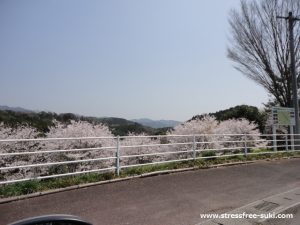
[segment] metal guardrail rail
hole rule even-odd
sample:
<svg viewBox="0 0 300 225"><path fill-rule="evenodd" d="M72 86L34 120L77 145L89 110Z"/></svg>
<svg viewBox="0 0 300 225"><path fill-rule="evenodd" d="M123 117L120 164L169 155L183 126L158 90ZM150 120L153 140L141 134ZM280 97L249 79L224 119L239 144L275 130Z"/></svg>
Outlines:
<svg viewBox="0 0 300 225"><path fill-rule="evenodd" d="M0 178L0 184L7 184L36 179L37 180L97 172L109 172L114 171L118 176L122 169L140 166L161 164L166 163L188 161L190 160L250 155L273 154L279 152L300 151L298 145L294 144L299 142L300 139L296 139L296 135L289 134L273 135L229 134L195 134L193 135L168 135L146 136L129 136L107 137L87 137L65 138L47 138L25 139L8 139L0 140ZM16 179L7 175L17 174L22 169L30 169L73 164L94 163L103 161L108 161L105 167L63 173L38 175L33 177L25 177ZM27 143L42 144L45 142L70 141L80 141L83 140L87 141L94 140L112 140L111 146L91 147L79 147L68 149L49 149L33 150L29 145L28 149L13 149L14 144ZM108 157L101 157L72 160L43 162L23 164L19 164L18 157L35 156L46 154L61 154L86 152L89 153L97 151L108 151L113 155ZM159 161L150 161L132 164L127 160L134 158L141 158L143 157L158 157ZM153 143L130 144L130 139L147 139L147 142L154 140L159 141L159 143ZM146 148L165 148L164 151L158 151L154 149L142 154L140 150ZM1 146L10 145L10 151L6 152ZM207 157L203 152L213 152L215 153ZM126 154L126 149L131 149L132 154ZM129 139L129 144L125 141ZM127 165L124 160L128 161Z"/></svg>

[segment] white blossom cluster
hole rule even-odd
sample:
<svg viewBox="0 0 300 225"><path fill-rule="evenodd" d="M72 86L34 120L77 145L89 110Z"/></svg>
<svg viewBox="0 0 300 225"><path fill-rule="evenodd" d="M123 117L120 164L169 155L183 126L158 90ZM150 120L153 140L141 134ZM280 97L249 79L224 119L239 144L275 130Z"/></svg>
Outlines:
<svg viewBox="0 0 300 225"><path fill-rule="evenodd" d="M15 127L11 127L7 126L0 122L0 140L9 139L30 139L38 137L38 132L34 128L27 126L22 125ZM18 152L35 151L39 150L38 143L34 142L25 142L20 141L16 142L0 142L0 153L11 153ZM35 162L35 155L21 155L19 156L0 156L0 167L4 167L22 165L26 164L29 162ZM30 173L30 169L16 169L14 170L10 170L0 171L0 178L6 177L10 177L11 179L15 179L25 176Z"/></svg>
<svg viewBox="0 0 300 225"><path fill-rule="evenodd" d="M115 150L111 149L102 149L105 147L115 146L115 141L113 136L107 126L100 124L95 125L84 121L71 121L66 124L54 121L55 125L42 137L49 138L62 138L97 137L107 137L103 139L87 139L65 140L33 141L3 142L0 143L0 153L29 152L34 152L52 150L60 150L63 152L53 153L48 153L30 154L14 156L0 156L0 167L7 167L55 162L70 161L108 157L115 156ZM25 168L1 171L0 178L20 179L26 177L34 177L52 174L72 172L105 167L109 164L113 164L112 160L107 160L105 161L100 161L59 165ZM41 135L37 130L28 126L9 127L1 123L0 126L0 140L7 139L32 139L40 137ZM65 152L62 150L70 150L73 149L87 149L82 151L75 151Z"/></svg>
<svg viewBox="0 0 300 225"><path fill-rule="evenodd" d="M196 149L199 150L230 148L243 146L243 141L247 140L247 143L252 142L253 147L259 147L264 144L254 141L260 134L255 124L251 123L245 119L236 120L234 119L219 122L213 117L209 116L205 116L201 119L193 120L176 126L173 130L167 133L170 136L149 137L145 134L130 134L126 137L120 137L120 164L125 165L140 164L192 157L193 140L193 136L179 136L182 135L195 135ZM59 150L62 152L52 153L44 153L15 156L0 156L0 167L7 167L11 166L53 162L70 161L104 158L116 156L117 139L111 132L107 126L100 124L94 124L84 121L71 121L68 123L62 123L54 121L55 126L50 127L49 131L41 137L49 138L82 138L74 140L64 140L4 142L0 142L0 153L29 152L34 152L52 150ZM115 166L115 159L107 159L90 162L75 163L9 170L0 171L0 179L21 179L25 177L33 177L103 168ZM32 139L40 137L41 135L37 130L29 126L20 126L13 128L0 123L0 140L7 139ZM226 136L226 134L247 134L244 136ZM103 137L101 138L92 138L84 139L83 137ZM177 154L161 154L167 152L174 152ZM77 151L63 151L63 150L75 149ZM106 150L105 147L113 147ZM177 143L182 143L179 145L174 145ZM235 143L233 141L242 141ZM189 151L187 154L183 151ZM144 155L138 157L135 155ZM130 155L133 157L125 157ZM160 153L156 155L153 153Z"/></svg>

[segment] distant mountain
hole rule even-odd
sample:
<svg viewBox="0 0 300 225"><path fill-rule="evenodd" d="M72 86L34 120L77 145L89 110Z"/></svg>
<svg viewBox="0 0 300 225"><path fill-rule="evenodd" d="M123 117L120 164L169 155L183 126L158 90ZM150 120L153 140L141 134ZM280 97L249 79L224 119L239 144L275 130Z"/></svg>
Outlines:
<svg viewBox="0 0 300 225"><path fill-rule="evenodd" d="M34 112L33 110L29 110L21 107L16 107L4 106L0 105L0 110L7 110L17 112L22 112L27 113Z"/></svg>
<svg viewBox="0 0 300 225"><path fill-rule="evenodd" d="M171 120L153 120L145 118L141 118L143 119L133 119L132 121L143 125L148 127L157 128L174 127L182 122Z"/></svg>

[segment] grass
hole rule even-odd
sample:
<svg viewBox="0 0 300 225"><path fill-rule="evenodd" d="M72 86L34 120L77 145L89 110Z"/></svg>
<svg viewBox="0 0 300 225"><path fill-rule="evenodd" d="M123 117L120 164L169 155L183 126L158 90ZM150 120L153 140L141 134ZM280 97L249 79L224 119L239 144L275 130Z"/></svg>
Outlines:
<svg viewBox="0 0 300 225"><path fill-rule="evenodd" d="M51 178L43 180L33 180L15 183L13 184L0 185L0 198L4 198L8 197L24 195L39 192L82 184L91 183L102 181L110 180L118 178L114 173L111 172L107 173L91 173L80 175L66 177L56 178ZM207 168L211 166L220 164L237 162L250 161L264 159L278 159L286 157L300 156L300 152L287 152L281 153L279 152L274 154L246 155L248 156L242 155L225 157L201 159L179 162L175 162L153 165L148 165L122 169L119 177L123 178L135 175L139 175L156 171L171 170L175 169L190 168ZM251 152L256 153L263 153L267 151L264 149L251 150ZM214 157L215 156L212 152L208 152L204 154L206 157L210 156Z"/></svg>
<svg viewBox="0 0 300 225"><path fill-rule="evenodd" d="M57 178L51 178L43 180L32 180L26 181L10 184L0 186L0 198L15 196L24 195L54 189L63 188L67 187L81 184L97 182L102 181L114 179L115 175L112 173L107 173L103 174L97 173L89 173L87 174L74 176Z"/></svg>

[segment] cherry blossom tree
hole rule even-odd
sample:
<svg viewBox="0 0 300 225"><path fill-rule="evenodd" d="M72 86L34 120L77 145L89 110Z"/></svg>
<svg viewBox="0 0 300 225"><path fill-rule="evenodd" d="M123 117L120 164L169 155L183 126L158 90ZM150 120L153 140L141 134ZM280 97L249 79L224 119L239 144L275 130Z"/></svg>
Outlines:
<svg viewBox="0 0 300 225"><path fill-rule="evenodd" d="M251 122L250 122L246 119L231 119L220 122L215 130L216 134L219 134L218 139L219 142L222 146L227 148L240 147L250 146L255 147L263 147L267 144L266 143L265 141L258 141L256 140L261 140L260 135L261 137L261 134L255 123Z"/></svg>
<svg viewBox="0 0 300 225"><path fill-rule="evenodd" d="M74 140L64 140L46 141L43 145L43 149L52 150L90 149L87 151L74 151L58 153L49 153L49 154L39 156L47 159L44 161L69 161L110 157L115 156L115 149L102 149L100 148L116 146L116 143L112 134L108 127L102 124L93 124L86 121L76 121L72 120L68 123L63 123L54 121L55 126L51 127L46 136L48 138L81 138ZM73 172L79 170L93 169L101 167L110 166L114 162L111 160L105 160L103 161L99 161L82 163L78 163L54 166L50 167L50 173L67 172ZM93 139L86 139L83 137L100 137Z"/></svg>
<svg viewBox="0 0 300 225"><path fill-rule="evenodd" d="M150 146L140 147L138 146L145 145L156 145L160 143L159 139L155 138L147 137L147 135L143 133L141 134L129 133L129 134L126 138L122 139L120 143L121 145L121 150L120 152L121 156L136 155L148 154L160 152L160 146ZM159 160L161 157L156 155L157 156L153 155L149 156L143 156L124 158L120 161L125 165L136 164L140 164L152 162ZM135 147L129 147L131 146L137 146Z"/></svg>
<svg viewBox="0 0 300 225"><path fill-rule="evenodd" d="M46 135L47 138L81 138L83 139L71 140L53 141L49 142L46 146L47 148L58 149L84 148L91 148L96 147L111 146L112 142L112 138L113 136L111 132L107 126L100 124L94 124L84 121L76 121L72 120L68 123L63 123L55 121L55 126L50 127L49 131ZM85 139L81 137L111 137L107 139Z"/></svg>
<svg viewBox="0 0 300 225"><path fill-rule="evenodd" d="M4 124L5 123L0 123L0 139L31 139L35 138L39 136L39 132L35 129L29 126L22 125L15 127L10 127ZM4 154L5 153L9 153L31 151L37 151L40 147L39 143L30 141L20 141L16 142L0 142L0 153ZM0 158L0 167L4 167L18 165L23 165L30 164L35 161L36 157L35 155L19 155L17 156L4 156ZM13 171L1 171L2 177L12 177L15 179L24 177L25 175L32 174L32 170L28 168L22 169L17 169Z"/></svg>
<svg viewBox="0 0 300 225"><path fill-rule="evenodd" d="M257 125L245 119L232 119L220 122L219 122L212 116L207 115L200 119L195 119L179 125L175 127L173 131L169 132L170 135L195 135L195 140L197 143L196 148L202 150L209 149L217 149L228 148L241 147L245 145L244 141L251 142L252 146L257 147L265 146L265 142L258 142L254 140L259 139L261 134L257 128ZM176 137L176 141L183 142L193 142L192 137ZM175 147L176 150L180 150L184 149L187 150L191 149L191 145L186 145L185 147L179 146ZM168 140L171 142L175 142L175 138L172 140ZM237 134L235 135L225 135L227 134Z"/></svg>
<svg viewBox="0 0 300 225"><path fill-rule="evenodd" d="M175 127L173 131L172 131L167 134L174 135L195 135L195 141L198 142L202 142L202 144L197 143L197 148L206 149L206 148L211 149L216 148L218 144L217 143L213 143L216 139L214 135L218 126L218 121L212 116L206 115L201 119L197 118L197 119L186 122ZM184 137L175 137L170 140L170 142L189 142L189 143L193 142L193 137L186 137L182 136ZM190 145L192 144L186 145L186 150L190 150L192 145ZM178 149L183 149L180 147L175 147Z"/></svg>

